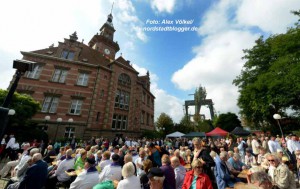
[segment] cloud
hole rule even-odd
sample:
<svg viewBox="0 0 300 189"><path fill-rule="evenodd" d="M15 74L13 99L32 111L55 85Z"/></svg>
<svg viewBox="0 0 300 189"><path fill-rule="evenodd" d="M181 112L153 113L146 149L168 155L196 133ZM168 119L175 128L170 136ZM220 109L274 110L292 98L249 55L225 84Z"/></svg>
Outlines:
<svg viewBox="0 0 300 189"><path fill-rule="evenodd" d="M265 1L257 0L243 0L236 13L236 19L238 24L248 26L258 27L265 32L272 33L281 33L286 31L287 27L296 22L298 18L290 12L293 10L299 10L299 0L263 0Z"/></svg>
<svg viewBox="0 0 300 189"><path fill-rule="evenodd" d="M232 83L233 79L240 74L241 69L245 61L241 59L244 55L242 50L252 48L255 40L261 35L267 33L260 33L260 31L276 33L277 32L284 32L288 26L295 22L297 18L292 19L289 13L294 7L299 7L299 1L291 0L283 1L277 0L273 1L247 0L242 1L234 0L219 1L210 7L203 17L200 24L199 35L202 37L201 44L193 48L195 56L180 69L175 72L172 77L172 81L180 90L191 90L201 85L207 89L207 98L213 100L217 112L225 113L229 111L238 113L237 103L238 93L237 88ZM254 25L260 30L253 30Z"/></svg>
<svg viewBox="0 0 300 189"><path fill-rule="evenodd" d="M173 13L175 7L176 1L177 0L152 0L150 1L151 3L151 8L155 11L159 13Z"/></svg>

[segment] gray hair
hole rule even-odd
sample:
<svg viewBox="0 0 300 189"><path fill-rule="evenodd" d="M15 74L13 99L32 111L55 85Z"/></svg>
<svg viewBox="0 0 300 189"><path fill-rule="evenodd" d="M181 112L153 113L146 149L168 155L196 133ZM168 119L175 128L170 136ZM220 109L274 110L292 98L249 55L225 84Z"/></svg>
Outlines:
<svg viewBox="0 0 300 189"><path fill-rule="evenodd" d="M266 172L262 171L258 172L255 172L251 174L251 181L252 183L257 182L260 184L262 184L264 182L270 182L271 184L271 178Z"/></svg>
<svg viewBox="0 0 300 189"><path fill-rule="evenodd" d="M125 164L122 169L122 175L125 179L126 178L133 176L135 173L135 168L132 162L129 162Z"/></svg>
<svg viewBox="0 0 300 189"><path fill-rule="evenodd" d="M40 152L38 148L34 148L30 150L30 156L34 157L33 156L33 155Z"/></svg>
<svg viewBox="0 0 300 189"><path fill-rule="evenodd" d="M220 152L220 155L219 155L221 159L227 157L228 155L226 151L224 151Z"/></svg>
<svg viewBox="0 0 300 189"><path fill-rule="evenodd" d="M38 161L42 159L42 157L41 153L35 153L32 158L33 162L34 162Z"/></svg>

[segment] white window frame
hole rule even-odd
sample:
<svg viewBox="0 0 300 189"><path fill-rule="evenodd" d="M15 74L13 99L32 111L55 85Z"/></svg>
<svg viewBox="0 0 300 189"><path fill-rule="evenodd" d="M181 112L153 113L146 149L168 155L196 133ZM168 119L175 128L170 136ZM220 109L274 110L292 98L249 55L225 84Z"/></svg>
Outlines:
<svg viewBox="0 0 300 189"><path fill-rule="evenodd" d="M29 71L26 73L26 77L28 78L35 79L39 79L41 71L42 71L43 66L39 65L36 65L33 71Z"/></svg>
<svg viewBox="0 0 300 189"><path fill-rule="evenodd" d="M65 130L65 136L64 134L65 138L72 138L75 134L75 127L66 127Z"/></svg>
<svg viewBox="0 0 300 189"><path fill-rule="evenodd" d="M79 73L78 80L77 81L77 85L83 86L87 86L88 84L89 74L85 73Z"/></svg>
<svg viewBox="0 0 300 189"><path fill-rule="evenodd" d="M43 103L41 112L50 113L55 113L57 109L58 105L59 98L57 97L50 96L46 96Z"/></svg>
<svg viewBox="0 0 300 189"><path fill-rule="evenodd" d="M71 101L71 105L70 108L69 113L73 115L80 115L83 101L78 99L74 99Z"/></svg>
<svg viewBox="0 0 300 189"><path fill-rule="evenodd" d="M64 69L55 69L52 79L53 82L64 83L65 83L65 82L67 75L68 71Z"/></svg>

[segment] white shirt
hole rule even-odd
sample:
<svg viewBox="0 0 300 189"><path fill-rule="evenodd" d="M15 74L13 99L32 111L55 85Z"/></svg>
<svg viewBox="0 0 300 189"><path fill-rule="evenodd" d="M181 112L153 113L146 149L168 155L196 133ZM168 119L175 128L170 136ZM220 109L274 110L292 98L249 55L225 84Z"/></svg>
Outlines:
<svg viewBox="0 0 300 189"><path fill-rule="evenodd" d="M68 170L69 169L73 169L74 167L74 160L73 158L68 160L66 159L64 159L58 166L56 172L55 170L55 175L56 175L58 180L61 181L65 181L69 180L70 177L64 172Z"/></svg>
<svg viewBox="0 0 300 189"><path fill-rule="evenodd" d="M7 149L10 147L12 150L13 148L14 143L15 145L15 138L13 137L11 138L10 138L6 146L6 150Z"/></svg>
<svg viewBox="0 0 300 189"><path fill-rule="evenodd" d="M104 160L100 162L99 166L101 171L105 168L104 167L112 163L112 161L110 160Z"/></svg>
<svg viewBox="0 0 300 189"><path fill-rule="evenodd" d="M140 180L137 176L133 175L133 176L126 178L122 180L118 183L117 189L141 189L141 185Z"/></svg>
<svg viewBox="0 0 300 189"><path fill-rule="evenodd" d="M288 140L287 142L287 146L288 150L292 153L297 150L300 150L300 143L298 141Z"/></svg>
<svg viewBox="0 0 300 189"><path fill-rule="evenodd" d="M186 172L186 169L181 165L180 165L174 169L176 184L176 189L181 189L183 184Z"/></svg>
<svg viewBox="0 0 300 189"><path fill-rule="evenodd" d="M259 155L259 146L260 146L257 140L255 139L253 139L251 143L252 147L253 153L257 155L258 153Z"/></svg>
<svg viewBox="0 0 300 189"><path fill-rule="evenodd" d="M99 175L97 171L93 172L86 173L88 172L85 170L77 176L74 182L71 183L70 188L71 189L82 189L91 188L97 184L99 179Z"/></svg>
<svg viewBox="0 0 300 189"><path fill-rule="evenodd" d="M121 166L117 165L116 166L114 165L108 165L104 167L104 168L101 172L99 176L99 182L101 183L102 181L113 180L111 181L115 180L120 181L122 176L121 173L122 169Z"/></svg>
<svg viewBox="0 0 300 189"><path fill-rule="evenodd" d="M268 143L269 149L271 153L273 153L277 152L277 149L281 149L281 148L278 142L276 141L269 140Z"/></svg>
<svg viewBox="0 0 300 189"><path fill-rule="evenodd" d="M137 169L137 173L138 177L141 173L145 172L140 168L138 167L138 163L141 167L143 165L143 161L147 158L146 157L143 159L140 157L138 157L134 162L136 166Z"/></svg>

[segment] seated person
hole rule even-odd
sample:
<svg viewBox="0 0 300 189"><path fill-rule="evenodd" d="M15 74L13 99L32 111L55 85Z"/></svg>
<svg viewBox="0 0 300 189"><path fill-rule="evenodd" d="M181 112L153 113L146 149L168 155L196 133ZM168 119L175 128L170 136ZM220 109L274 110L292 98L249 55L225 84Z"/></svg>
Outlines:
<svg viewBox="0 0 300 189"><path fill-rule="evenodd" d="M251 167L252 164L256 164L256 160L255 155L254 157L251 153L251 151L248 147L246 150L245 158L244 158L246 166Z"/></svg>
<svg viewBox="0 0 300 189"><path fill-rule="evenodd" d="M70 188L71 189L79 188L77 189L84 188L91 188L98 183L98 177L99 175L97 170L95 167L95 158L91 157L92 158L86 158L86 161L84 165L84 171L79 174L76 178L74 182L71 183Z"/></svg>
<svg viewBox="0 0 300 189"><path fill-rule="evenodd" d="M55 186L58 181L63 182L67 181L71 178L66 173L67 170L72 169L73 169L74 165L74 160L71 155L73 154L72 149L68 149L66 152L66 158L58 165L56 170L55 171L50 173L50 176L47 181L46 185L46 189L51 189L55 188Z"/></svg>
<svg viewBox="0 0 300 189"><path fill-rule="evenodd" d="M80 155L77 159L75 163L74 168L75 170L82 169L84 168L85 162L87 158L87 154L86 150L82 149L80 151Z"/></svg>
<svg viewBox="0 0 300 189"><path fill-rule="evenodd" d="M149 171L149 173L147 174L149 181L150 188L156 189L161 188L163 188L163 184L165 177L161 169L157 167L152 167Z"/></svg>
<svg viewBox="0 0 300 189"><path fill-rule="evenodd" d="M232 157L227 160L230 165L231 165L233 169L231 169L231 173L232 172L237 176L242 170L247 169L246 163L245 165L244 163L240 161L240 155L235 153L233 155L233 157Z"/></svg>
<svg viewBox="0 0 300 189"><path fill-rule="evenodd" d="M104 168L101 172L99 176L99 182L101 182L109 180L115 181L114 180L120 181L122 176L121 173L122 169L119 163L119 158L121 157L117 154L113 154L112 158L113 162L110 164L104 167Z"/></svg>
<svg viewBox="0 0 300 189"><path fill-rule="evenodd" d="M226 163L228 158L227 152L226 151L222 151L219 156L216 156L215 161L216 165L214 168L214 174L216 178L217 185L219 189L224 189L227 187L233 187L235 183L239 181L230 171Z"/></svg>
<svg viewBox="0 0 300 189"><path fill-rule="evenodd" d="M109 151L105 151L102 155L102 157L101 162L97 165L100 167L100 171L102 171L106 165L108 165L112 163L111 159L110 161L111 153Z"/></svg>

